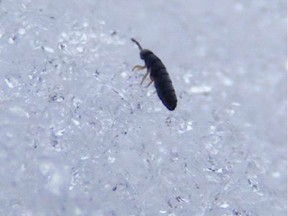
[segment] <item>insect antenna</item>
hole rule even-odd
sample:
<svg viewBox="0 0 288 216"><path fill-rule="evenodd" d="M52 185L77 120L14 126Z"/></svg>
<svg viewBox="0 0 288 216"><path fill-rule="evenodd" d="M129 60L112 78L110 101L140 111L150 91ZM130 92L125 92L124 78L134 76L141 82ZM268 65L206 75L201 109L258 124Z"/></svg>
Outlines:
<svg viewBox="0 0 288 216"><path fill-rule="evenodd" d="M142 49L142 48L139 42L137 41L133 38L131 38L131 41L135 43L138 47L141 51Z"/></svg>

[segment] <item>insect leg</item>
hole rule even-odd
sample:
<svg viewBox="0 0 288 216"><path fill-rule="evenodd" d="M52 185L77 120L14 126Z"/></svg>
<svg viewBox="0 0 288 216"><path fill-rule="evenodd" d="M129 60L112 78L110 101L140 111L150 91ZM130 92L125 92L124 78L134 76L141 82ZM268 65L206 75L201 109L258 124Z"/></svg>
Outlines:
<svg viewBox="0 0 288 216"><path fill-rule="evenodd" d="M142 85L144 81L149 74L150 71L148 69L147 71L143 78L142 79L141 83L139 84Z"/></svg>
<svg viewBox="0 0 288 216"><path fill-rule="evenodd" d="M136 70L140 71L138 70L142 70L146 68L146 66L137 65L133 67L132 70L132 71Z"/></svg>
<svg viewBox="0 0 288 216"><path fill-rule="evenodd" d="M151 79L151 80L147 86L145 87L147 88L155 81Z"/></svg>

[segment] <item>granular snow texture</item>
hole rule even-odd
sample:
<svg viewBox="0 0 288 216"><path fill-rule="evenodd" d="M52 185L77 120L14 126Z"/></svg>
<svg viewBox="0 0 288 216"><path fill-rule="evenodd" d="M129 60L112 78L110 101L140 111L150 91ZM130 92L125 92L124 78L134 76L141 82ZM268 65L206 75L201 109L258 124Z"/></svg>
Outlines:
<svg viewBox="0 0 288 216"><path fill-rule="evenodd" d="M286 45L286 2L282 0L269 1L263 0L248 1L236 0L171 1L157 0L136 1L132 0L54 0L1 0L0 5L0 105L0 216L157 216L285 216L287 212L287 163L286 134L287 102L286 95L287 68ZM140 83L145 71L130 71L134 65L143 65L138 48L129 40L134 36L144 48L150 49L161 58L171 76L178 98L176 111L168 111L159 100L153 85L146 89L147 79L141 87Z"/></svg>

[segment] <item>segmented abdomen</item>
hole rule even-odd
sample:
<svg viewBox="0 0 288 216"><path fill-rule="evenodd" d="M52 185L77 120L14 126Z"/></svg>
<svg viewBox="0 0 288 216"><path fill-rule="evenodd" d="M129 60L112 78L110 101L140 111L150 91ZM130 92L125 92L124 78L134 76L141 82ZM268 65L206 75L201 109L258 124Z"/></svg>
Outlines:
<svg viewBox="0 0 288 216"><path fill-rule="evenodd" d="M174 88L173 87L172 82L167 71L162 69L157 77L155 78L154 79L155 86L158 96L162 102L167 108L167 109L171 110L171 111L175 109L177 105L177 99Z"/></svg>

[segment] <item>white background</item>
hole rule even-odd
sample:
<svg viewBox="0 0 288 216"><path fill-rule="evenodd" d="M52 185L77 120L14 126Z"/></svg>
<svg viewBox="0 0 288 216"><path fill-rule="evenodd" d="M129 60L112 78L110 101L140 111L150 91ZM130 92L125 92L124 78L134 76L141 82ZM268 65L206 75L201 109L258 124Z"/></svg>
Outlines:
<svg viewBox="0 0 288 216"><path fill-rule="evenodd" d="M1 0L0 6L0 216L64 216L69 215L98 216L153 216L158 215L183 216L243 216L266 215L285 216L287 209L286 100L286 2L282 0L269 1L263 0L244 1L240 0L169 0L113 0L51 0ZM137 64L143 64L137 47L129 40L134 36L144 47L150 49L161 58L171 76L178 98L178 106L172 113L164 107L158 98L153 85L148 88L139 85L145 71L132 72L131 68Z"/></svg>

